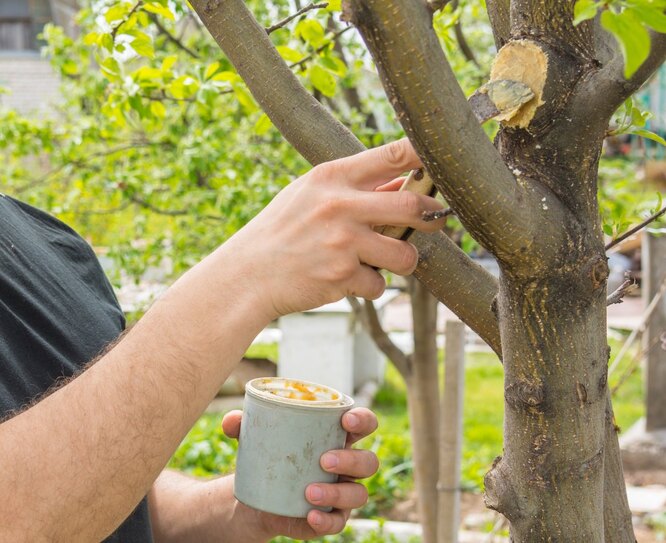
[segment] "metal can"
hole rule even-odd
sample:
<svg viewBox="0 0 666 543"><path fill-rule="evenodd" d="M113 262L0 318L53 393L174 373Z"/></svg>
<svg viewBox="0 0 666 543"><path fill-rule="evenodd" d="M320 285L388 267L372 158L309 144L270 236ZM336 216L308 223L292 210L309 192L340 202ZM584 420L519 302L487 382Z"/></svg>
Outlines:
<svg viewBox="0 0 666 543"><path fill-rule="evenodd" d="M341 425L341 416L352 407L354 402L351 398L329 387L301 380L284 378L258 378L250 381L246 385L234 487L235 497L241 502L258 510L289 517L304 518L312 508L330 512L330 508L315 507L305 499L305 488L314 482L329 483L337 482L337 475L325 472L320 465L320 455L330 450L345 448L346 434Z"/></svg>

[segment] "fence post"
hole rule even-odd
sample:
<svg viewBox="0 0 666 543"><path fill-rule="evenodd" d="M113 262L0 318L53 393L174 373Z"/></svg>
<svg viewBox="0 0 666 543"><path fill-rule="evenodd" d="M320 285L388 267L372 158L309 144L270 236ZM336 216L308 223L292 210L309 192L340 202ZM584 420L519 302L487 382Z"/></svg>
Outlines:
<svg viewBox="0 0 666 543"><path fill-rule="evenodd" d="M457 543L460 520L460 492L463 406L464 387L465 325L461 321L449 320L445 326L445 351L443 397L441 404L440 429L440 459L438 489L438 543Z"/></svg>
<svg viewBox="0 0 666 543"><path fill-rule="evenodd" d="M666 429L666 398L664 394L666 387L666 296L662 296L650 319L643 337L643 348L646 353L645 359L646 367L646 431L652 431ZM645 231L643 243L643 294L646 305L661 290L662 284L666 279L666 228L658 231Z"/></svg>

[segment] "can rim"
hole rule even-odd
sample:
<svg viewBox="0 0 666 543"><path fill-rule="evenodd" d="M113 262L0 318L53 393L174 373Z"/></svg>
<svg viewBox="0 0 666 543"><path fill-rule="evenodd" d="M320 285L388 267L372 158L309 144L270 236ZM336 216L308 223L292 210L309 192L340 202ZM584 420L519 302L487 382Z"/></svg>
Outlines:
<svg viewBox="0 0 666 543"><path fill-rule="evenodd" d="M354 402L352 398L328 386L300 379L280 377L262 377L253 379L246 384L245 390L248 395L271 402L294 406L300 406L316 408L332 408L351 407ZM301 399L279 395L278 391L289 391L287 384L294 385L291 390L304 392L303 388L309 393L316 395L328 395L329 399Z"/></svg>

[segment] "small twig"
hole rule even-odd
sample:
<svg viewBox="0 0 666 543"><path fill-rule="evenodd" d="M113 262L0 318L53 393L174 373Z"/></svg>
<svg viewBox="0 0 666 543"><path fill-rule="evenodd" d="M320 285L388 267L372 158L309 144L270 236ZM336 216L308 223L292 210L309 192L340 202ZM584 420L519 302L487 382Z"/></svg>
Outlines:
<svg viewBox="0 0 666 543"><path fill-rule="evenodd" d="M328 6L327 1L322 3L312 3L300 9L295 13L278 22L271 26L266 28L266 32L269 34L285 26L294 19L303 14L309 11L316 9L324 8Z"/></svg>
<svg viewBox="0 0 666 543"><path fill-rule="evenodd" d="M657 346L660 341L660 337L658 337L653 339L647 347L639 351L632 359L623 373L618 380L618 382L610 389L611 396L614 396L622 385L629 379L640 365L640 362Z"/></svg>
<svg viewBox="0 0 666 543"><path fill-rule="evenodd" d="M663 208L649 217L644 221L635 227L626 232L617 238L608 243L605 248L606 251L617 245L629 237L638 232L644 228L649 224L657 219L666 213L666 206L662 207Z"/></svg>
<svg viewBox="0 0 666 543"><path fill-rule="evenodd" d="M225 218L213 215L196 215L193 211L185 209L173 210L160 208L141 198L135 195L130 195L129 200L146 209L159 215L172 216L170 217L191 215L196 217L220 222L224 222Z"/></svg>
<svg viewBox="0 0 666 543"><path fill-rule="evenodd" d="M354 28L353 26L349 26L335 33L328 42L318 48L312 53L308 55L302 59L289 65L291 69L298 67L312 59L315 55L319 53L328 47L333 43L341 36L349 30Z"/></svg>
<svg viewBox="0 0 666 543"><path fill-rule="evenodd" d="M638 288L635 280L630 272L625 272L625 281L612 293L607 297L607 306L615 304L619 304L623 302L624 296Z"/></svg>
<svg viewBox="0 0 666 543"><path fill-rule="evenodd" d="M200 59L200 56L196 52L189 48L178 38L172 34L160 23L159 18L155 14L151 14L151 19L157 28L167 39L169 41L175 44L179 48L185 52L193 58Z"/></svg>
<svg viewBox="0 0 666 543"><path fill-rule="evenodd" d="M423 211L421 218L424 222L429 222L450 216L455 212L450 208L445 209L433 211Z"/></svg>
<svg viewBox="0 0 666 543"><path fill-rule="evenodd" d="M112 38L114 42L117 34L119 30L129 19L141 6L143 4L143 0L138 0L137 2L124 18L112 29L111 34Z"/></svg>
<svg viewBox="0 0 666 543"><path fill-rule="evenodd" d="M652 315L652 314L658 305L661 298L666 291L666 278L664 278L658 291L648 305L643 314L639 325L632 331L609 366L608 375L610 375L615 371L621 360L633 343L637 336L645 331Z"/></svg>

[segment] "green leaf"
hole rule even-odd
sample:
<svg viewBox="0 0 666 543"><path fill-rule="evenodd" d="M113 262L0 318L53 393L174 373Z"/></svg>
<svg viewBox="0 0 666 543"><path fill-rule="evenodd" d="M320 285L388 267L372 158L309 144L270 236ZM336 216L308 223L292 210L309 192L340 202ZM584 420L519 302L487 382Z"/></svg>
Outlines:
<svg viewBox="0 0 666 543"><path fill-rule="evenodd" d="M289 62L296 62L302 59L304 55L298 51L292 48L285 46L277 46L276 48L283 59Z"/></svg>
<svg viewBox="0 0 666 543"><path fill-rule="evenodd" d="M341 77L345 76L347 72L347 67L343 61L335 56L331 55L327 55L319 57L319 63L327 69L337 75Z"/></svg>
<svg viewBox="0 0 666 543"><path fill-rule="evenodd" d="M319 90L323 94L328 97L334 96L336 89L336 81L333 75L327 70L318 65L312 65L309 70L309 77L311 82L315 89Z"/></svg>
<svg viewBox="0 0 666 543"><path fill-rule="evenodd" d="M212 78L213 81L228 82L235 82L240 81L240 76L234 72L230 71L223 71L215 74Z"/></svg>
<svg viewBox="0 0 666 543"><path fill-rule="evenodd" d="M83 39L83 43L88 46L94 45L98 43L99 35L98 33L94 32L90 32L85 35Z"/></svg>
<svg viewBox="0 0 666 543"><path fill-rule="evenodd" d="M220 62L216 61L207 66L207 67L204 74L204 80L207 80L213 76L219 69L221 65Z"/></svg>
<svg viewBox="0 0 666 543"><path fill-rule="evenodd" d="M113 51L114 44L114 40L112 35L107 33L108 34L103 34L99 36L98 40L98 44L105 49L110 53Z"/></svg>
<svg viewBox="0 0 666 543"><path fill-rule="evenodd" d="M152 41L149 37L145 38L135 38L130 44L136 53L142 56L149 58L154 58L154 47Z"/></svg>
<svg viewBox="0 0 666 543"><path fill-rule="evenodd" d="M164 73L170 70L174 66L178 59L178 55L172 55L165 57L162 62L161 69Z"/></svg>
<svg viewBox="0 0 666 543"><path fill-rule="evenodd" d="M574 7L574 14L573 25L576 26L586 20L594 18L596 16L598 9L598 3L594 0L577 0L577 1Z"/></svg>
<svg viewBox="0 0 666 543"><path fill-rule="evenodd" d="M318 21L310 19L303 19L295 26L295 35L314 47L318 47L323 43L325 35L325 31L322 25Z"/></svg>
<svg viewBox="0 0 666 543"><path fill-rule="evenodd" d="M657 134L646 129L640 128L633 128L629 130L629 134L630 133L649 139L658 143L666 147L666 140L662 137Z"/></svg>
<svg viewBox="0 0 666 543"><path fill-rule="evenodd" d="M109 57L100 63L100 67L104 75L111 81L116 81L120 79L121 73L120 67L117 61L113 57Z"/></svg>
<svg viewBox="0 0 666 543"><path fill-rule="evenodd" d="M258 120L254 126L254 130L257 135L264 135L272 127L272 123L269 117L265 113L260 116Z"/></svg>
<svg viewBox="0 0 666 543"><path fill-rule="evenodd" d="M608 224L604 224L603 226L603 230L606 235L611 236L613 235L613 229L612 225Z"/></svg>
<svg viewBox="0 0 666 543"><path fill-rule="evenodd" d="M653 6L641 5L636 5L625 10L630 12L641 22L645 25L650 27L656 31L662 33L666 33L666 13L665 15L662 9Z"/></svg>
<svg viewBox="0 0 666 543"><path fill-rule="evenodd" d="M628 80L643 63L649 55L650 45L650 39L649 34L642 24L631 11L626 10L621 14L617 14L609 10L605 10L601 16L601 23L604 29L613 34L618 41L622 51L625 62L624 76Z"/></svg>
<svg viewBox="0 0 666 543"><path fill-rule="evenodd" d="M243 108L247 111L251 113L257 110L257 106L252 96L243 85L238 84L234 86L234 92L236 97Z"/></svg>
<svg viewBox="0 0 666 543"><path fill-rule="evenodd" d="M197 91L199 87L199 83L193 78L187 75L183 75L171 82L169 86L169 91L174 98L182 100L183 99L192 97Z"/></svg>
<svg viewBox="0 0 666 543"><path fill-rule="evenodd" d="M126 2L118 2L109 8L104 15L106 20L110 24L122 20L131 10L131 4Z"/></svg>
<svg viewBox="0 0 666 543"><path fill-rule="evenodd" d="M166 116L166 109L162 102L158 101L152 101L150 105L150 110L152 114L156 117L162 119Z"/></svg>
<svg viewBox="0 0 666 543"><path fill-rule="evenodd" d="M341 0L328 0L328 4L325 10L331 12L336 11L341 11L342 7L341 6Z"/></svg>
<svg viewBox="0 0 666 543"><path fill-rule="evenodd" d="M156 14L171 20L174 21L175 19L174 15L168 7L160 4L157 2L150 2L146 3L142 6L145 11Z"/></svg>

